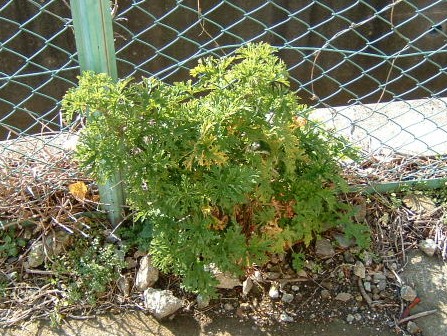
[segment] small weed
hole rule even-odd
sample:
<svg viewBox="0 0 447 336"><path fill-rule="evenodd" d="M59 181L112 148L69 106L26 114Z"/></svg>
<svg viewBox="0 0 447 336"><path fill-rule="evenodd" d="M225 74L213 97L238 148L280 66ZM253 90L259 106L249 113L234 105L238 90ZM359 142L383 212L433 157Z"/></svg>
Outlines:
<svg viewBox="0 0 447 336"><path fill-rule="evenodd" d="M0 278L0 299L6 297L7 289L8 285L8 281L5 280L7 279Z"/></svg>
<svg viewBox="0 0 447 336"><path fill-rule="evenodd" d="M110 244L102 245L97 237L92 240L81 239L76 242L70 251L57 260L53 265L53 269L58 273L58 277L64 277L63 282L66 284L67 298L68 303L86 303L94 306L98 297L106 292L110 284L118 278L121 270L124 266L124 253L117 250L115 246Z"/></svg>
<svg viewBox="0 0 447 336"><path fill-rule="evenodd" d="M292 253L292 266L294 270L298 272L299 271L303 269L305 264L305 254L301 252L297 253Z"/></svg>
<svg viewBox="0 0 447 336"><path fill-rule="evenodd" d="M0 230L0 258L17 257L22 249L26 244L26 240L16 236L16 231L14 227L11 227L5 230Z"/></svg>

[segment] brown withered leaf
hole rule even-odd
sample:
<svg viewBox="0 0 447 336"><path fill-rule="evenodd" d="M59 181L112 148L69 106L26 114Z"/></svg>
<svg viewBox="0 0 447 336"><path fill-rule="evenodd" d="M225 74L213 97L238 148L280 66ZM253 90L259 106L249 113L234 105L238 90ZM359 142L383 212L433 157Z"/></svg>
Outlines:
<svg viewBox="0 0 447 336"><path fill-rule="evenodd" d="M69 185L69 190L72 195L77 199L84 202L86 194L88 190L88 189L84 182L80 181L79 181Z"/></svg>

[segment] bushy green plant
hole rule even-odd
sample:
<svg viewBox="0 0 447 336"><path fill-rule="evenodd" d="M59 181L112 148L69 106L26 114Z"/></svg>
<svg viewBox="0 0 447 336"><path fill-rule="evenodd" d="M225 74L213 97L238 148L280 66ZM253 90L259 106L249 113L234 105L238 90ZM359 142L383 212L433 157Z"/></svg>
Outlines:
<svg viewBox="0 0 447 336"><path fill-rule="evenodd" d="M123 172L128 201L141 220L150 219L154 226L151 248L154 263L164 271L171 271L182 276L186 289L207 294L212 294L213 277L206 269L212 263L220 270L241 274L246 266L266 261L266 252L281 252L299 241L309 244L313 238L328 229L350 223L351 207L338 201L337 194L346 188L337 160L346 152L346 141L326 134L315 122L307 120L309 111L289 88L289 82L285 64L275 55L275 49L266 43L248 45L239 49L230 57L201 59L191 73L195 80L170 85L153 78L144 78L138 84L129 79L115 83L104 74L82 73L78 88L70 90L62 103L69 120L76 113L89 116L87 126L82 132L76 156L81 164L100 181L106 179L119 169Z"/></svg>

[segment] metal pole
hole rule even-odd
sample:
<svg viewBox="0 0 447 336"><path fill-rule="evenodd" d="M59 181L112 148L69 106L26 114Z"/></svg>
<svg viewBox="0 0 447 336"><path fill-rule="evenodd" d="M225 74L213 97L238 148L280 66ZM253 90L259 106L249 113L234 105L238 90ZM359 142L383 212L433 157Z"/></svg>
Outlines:
<svg viewBox="0 0 447 336"><path fill-rule="evenodd" d="M447 188L447 178L436 178L432 179L427 179L404 181L386 183L380 184L382 183L373 184L365 186L352 186L349 191L359 193L365 194L382 193L390 193L403 191L408 190L431 190L436 189Z"/></svg>
<svg viewBox="0 0 447 336"><path fill-rule="evenodd" d="M90 70L99 73L107 73L113 80L117 81L117 71L113 33L110 0L70 0L76 44L81 71ZM99 186L100 197L112 226L116 227L123 217L122 209L125 203L124 191L121 176L121 172L117 171L111 179L104 184Z"/></svg>

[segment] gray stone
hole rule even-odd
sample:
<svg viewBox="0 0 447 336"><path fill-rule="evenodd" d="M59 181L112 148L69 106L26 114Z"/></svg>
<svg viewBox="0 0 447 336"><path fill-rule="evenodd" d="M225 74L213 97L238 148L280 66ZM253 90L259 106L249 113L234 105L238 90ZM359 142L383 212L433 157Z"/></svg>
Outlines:
<svg viewBox="0 0 447 336"><path fill-rule="evenodd" d="M117 285L122 294L127 297L128 296L130 295L130 288L131 286L129 278L121 274L117 281Z"/></svg>
<svg viewBox="0 0 447 336"><path fill-rule="evenodd" d="M198 309L202 309L208 307L210 303L210 298L207 296L203 296L199 294L196 299Z"/></svg>
<svg viewBox="0 0 447 336"><path fill-rule="evenodd" d="M242 287L242 293L244 296L248 294L251 290L253 286L253 280L250 278L248 278L243 282Z"/></svg>
<svg viewBox="0 0 447 336"><path fill-rule="evenodd" d="M353 322L355 318L354 315L350 314L348 314L346 318L346 320L348 323L352 323Z"/></svg>
<svg viewBox="0 0 447 336"><path fill-rule="evenodd" d="M303 294L299 293L296 293L294 296L294 300L298 302L303 300Z"/></svg>
<svg viewBox="0 0 447 336"><path fill-rule="evenodd" d="M426 240L422 240L419 245L420 249L427 255L431 257L434 256L435 253L437 249L437 246L434 240L432 239L424 239Z"/></svg>
<svg viewBox="0 0 447 336"><path fill-rule="evenodd" d="M329 290L325 289L323 289L320 294L322 299L329 299L331 295Z"/></svg>
<svg viewBox="0 0 447 336"><path fill-rule="evenodd" d="M218 283L216 286L217 288L226 289L233 289L233 288L238 286L242 286L242 282L239 279L239 278L227 272L223 272L218 269L214 264L211 264L205 269L211 272L214 276Z"/></svg>
<svg viewBox="0 0 447 336"><path fill-rule="evenodd" d="M357 261L355 265L354 266L353 271L355 275L362 279L364 279L366 275L366 269L364 265L361 261Z"/></svg>
<svg viewBox="0 0 447 336"><path fill-rule="evenodd" d="M387 281L385 280L381 280L377 283L377 287L379 291L384 291L386 289L387 285Z"/></svg>
<svg viewBox="0 0 447 336"><path fill-rule="evenodd" d="M385 274L381 273L375 273L373 276L373 282L376 284L380 282L381 281L386 281L386 277Z"/></svg>
<svg viewBox="0 0 447 336"><path fill-rule="evenodd" d="M267 272L266 271L265 276L268 280L276 280L280 278L281 277L281 273L277 272Z"/></svg>
<svg viewBox="0 0 447 336"><path fill-rule="evenodd" d="M349 240L344 234L337 233L333 235L333 236L341 248L347 249L348 248L355 245L355 243L354 239L350 238Z"/></svg>
<svg viewBox="0 0 447 336"><path fill-rule="evenodd" d="M389 269L392 270L397 271L398 269L398 264L395 262L393 262L393 264L392 262L390 266L389 264Z"/></svg>
<svg viewBox="0 0 447 336"><path fill-rule="evenodd" d="M286 313L281 313L280 316L279 320L282 322L292 322L294 321L293 317L290 316Z"/></svg>
<svg viewBox="0 0 447 336"><path fill-rule="evenodd" d="M287 303L291 303L293 301L294 297L294 295L289 293L283 293L282 298L281 296L281 301Z"/></svg>
<svg viewBox="0 0 447 336"><path fill-rule="evenodd" d="M157 282L159 277L159 273L158 269L153 266L151 260L150 256L144 256L141 260L139 269L136 276L135 285L138 290L143 291L148 288L153 286Z"/></svg>
<svg viewBox="0 0 447 336"><path fill-rule="evenodd" d="M270 298L275 299L279 298L280 292L279 294L279 290L277 284L273 283L272 283L268 293Z"/></svg>
<svg viewBox="0 0 447 336"><path fill-rule="evenodd" d="M162 319L174 313L182 307L182 300L181 300L173 295L172 291L168 290L162 290L149 288L144 291L144 304L146 308L156 319Z"/></svg>
<svg viewBox="0 0 447 336"><path fill-rule="evenodd" d="M316 243L315 247L317 256L323 259L331 258L335 255L335 251L330 241L326 239L321 239L316 242Z"/></svg>
<svg viewBox="0 0 447 336"><path fill-rule="evenodd" d="M411 302L417 297L417 294L415 290L411 287L407 285L405 285L401 287L400 294L401 298L406 301Z"/></svg>
<svg viewBox="0 0 447 336"><path fill-rule="evenodd" d="M40 241L35 241L32 245L29 253L28 254L26 263L26 267L31 268L40 267L38 266L42 265L45 259L45 251L43 243Z"/></svg>
<svg viewBox="0 0 447 336"><path fill-rule="evenodd" d="M421 332L421 330L418 325L414 322L413 321L409 321L406 328L408 332L412 335L416 334L420 332Z"/></svg>
<svg viewBox="0 0 447 336"><path fill-rule="evenodd" d="M330 290L334 289L334 283L331 281L327 279L326 279L322 281L320 285L325 288L325 289Z"/></svg>
<svg viewBox="0 0 447 336"><path fill-rule="evenodd" d="M432 310L437 310L437 313L422 317L417 320L417 325L423 330L424 336L437 336L446 334L447 316L447 263L437 258L429 257L420 251L411 251L407 254L408 260L403 272L400 275L404 283L412 287L417 292L421 302L411 310L412 315L425 311Z"/></svg>
<svg viewBox="0 0 447 336"><path fill-rule="evenodd" d="M218 282L217 288L226 289L231 289L238 286L242 286L242 284L238 277L236 277L231 274L225 272L225 273L222 272L220 273L215 274L215 277Z"/></svg>
<svg viewBox="0 0 447 336"><path fill-rule="evenodd" d="M132 257L126 257L125 259L126 269L130 269L135 268L138 266L138 263L136 259Z"/></svg>
<svg viewBox="0 0 447 336"><path fill-rule="evenodd" d="M371 282L367 281L366 281L363 283L365 291L370 292L371 292Z"/></svg>
<svg viewBox="0 0 447 336"><path fill-rule="evenodd" d="M343 254L343 255L345 262L349 263L351 264L355 262L355 259L353 255L349 251L345 251Z"/></svg>
<svg viewBox="0 0 447 336"><path fill-rule="evenodd" d="M56 256L63 252L67 246L68 245L70 244L72 240L72 236L68 233L67 232L62 230L59 230L54 233L49 234L45 239L45 243L47 248L47 252L51 254L51 256Z"/></svg>
<svg viewBox="0 0 447 336"><path fill-rule="evenodd" d="M335 300L340 300L338 301L346 302L352 299L352 294L344 292L341 292L340 294L339 292L335 298Z"/></svg>
<svg viewBox="0 0 447 336"><path fill-rule="evenodd" d="M362 319L362 317L360 313L356 313L355 315L354 313L354 317L356 321L361 321Z"/></svg>

